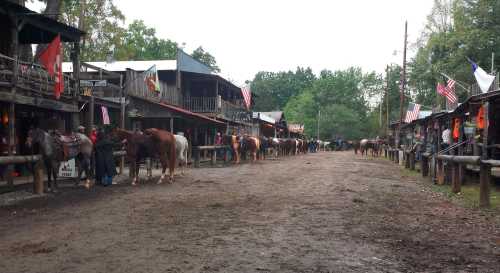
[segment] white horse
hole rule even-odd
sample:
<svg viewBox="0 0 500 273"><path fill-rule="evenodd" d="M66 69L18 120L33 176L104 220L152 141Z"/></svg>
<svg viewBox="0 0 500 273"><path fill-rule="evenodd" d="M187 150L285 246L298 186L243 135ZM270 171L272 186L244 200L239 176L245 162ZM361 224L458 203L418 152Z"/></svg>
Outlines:
<svg viewBox="0 0 500 273"><path fill-rule="evenodd" d="M187 165L187 161L188 157L187 155L189 146L189 144L187 140L186 137L184 137L183 133L178 133L175 135L176 147L176 157L178 161L180 170L181 171L181 175L184 175L184 167L188 166Z"/></svg>

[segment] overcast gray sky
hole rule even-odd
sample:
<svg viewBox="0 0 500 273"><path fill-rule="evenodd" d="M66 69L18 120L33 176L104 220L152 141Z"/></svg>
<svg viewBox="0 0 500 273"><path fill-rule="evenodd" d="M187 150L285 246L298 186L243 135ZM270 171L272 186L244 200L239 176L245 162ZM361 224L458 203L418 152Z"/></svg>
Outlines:
<svg viewBox="0 0 500 273"><path fill-rule="evenodd" d="M431 11L433 0L311 0L307 1L289 0L184 0L180 1L162 0L113 0L124 13L128 23L135 19L142 19L148 25L156 28L158 36L176 41L180 44L186 43L186 51L190 52L199 45L215 56L224 76L239 84L251 79L259 70L274 71L294 69L298 66L311 67L316 74L323 69L342 69L352 66L361 66L365 71L372 70L382 72L386 64L392 62L402 63L402 56L393 56L394 50L401 50L403 46L404 23L405 19L409 21L409 38L412 42L416 40L426 21L426 17Z"/></svg>

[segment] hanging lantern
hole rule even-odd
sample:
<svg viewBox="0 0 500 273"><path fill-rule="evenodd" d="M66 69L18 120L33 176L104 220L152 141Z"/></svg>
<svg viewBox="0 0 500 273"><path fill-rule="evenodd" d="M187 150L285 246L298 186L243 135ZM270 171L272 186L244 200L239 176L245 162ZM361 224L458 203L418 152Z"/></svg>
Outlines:
<svg viewBox="0 0 500 273"><path fill-rule="evenodd" d="M8 113L7 112L3 112L2 117L2 123L5 125L7 125L9 121Z"/></svg>

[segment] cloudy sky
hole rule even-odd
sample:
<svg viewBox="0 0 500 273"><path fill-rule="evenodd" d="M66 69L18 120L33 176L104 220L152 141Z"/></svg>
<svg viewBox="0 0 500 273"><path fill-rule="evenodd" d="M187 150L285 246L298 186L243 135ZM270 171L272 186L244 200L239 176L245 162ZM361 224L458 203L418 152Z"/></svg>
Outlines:
<svg viewBox="0 0 500 273"><path fill-rule="evenodd" d="M200 44L215 57L224 75L238 84L251 79L259 70L274 71L294 69L298 66L311 67L316 74L323 69L342 69L352 66L359 66L366 70L374 70L382 72L386 64L393 62L402 63L402 54L393 57L394 50L403 50L404 21L409 20L409 42L416 40L432 7L433 0L294 0L184 0L180 1L168 0L114 0L130 22L135 19L142 19L148 25L156 28L158 36L176 41L180 44L186 43L186 51L190 52Z"/></svg>

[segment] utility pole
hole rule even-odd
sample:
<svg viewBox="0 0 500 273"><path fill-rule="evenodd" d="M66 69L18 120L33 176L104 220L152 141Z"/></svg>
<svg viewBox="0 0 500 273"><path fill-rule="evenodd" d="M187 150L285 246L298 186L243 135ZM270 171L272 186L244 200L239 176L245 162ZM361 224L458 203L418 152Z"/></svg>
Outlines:
<svg viewBox="0 0 500 273"><path fill-rule="evenodd" d="M390 120L389 122L389 65L387 65L386 70L386 107L386 130L385 135L388 136L389 124Z"/></svg>
<svg viewBox="0 0 500 273"><path fill-rule="evenodd" d="M400 86L400 116L399 121L396 138L395 137L396 143L396 148L398 148L400 143L400 132L403 119L403 109L404 97L406 81L406 62L407 40L407 21L405 21L405 30L404 41L403 62L403 69L401 77Z"/></svg>
<svg viewBox="0 0 500 273"><path fill-rule="evenodd" d="M320 127L320 118L321 114L319 109L318 111L317 122L317 137L318 141L320 139L319 135L320 135L319 131Z"/></svg>
<svg viewBox="0 0 500 273"><path fill-rule="evenodd" d="M380 99L379 110L379 129L381 133L382 130L382 107L384 103L384 99L383 97L384 91L382 88L380 91L380 97L381 101Z"/></svg>

